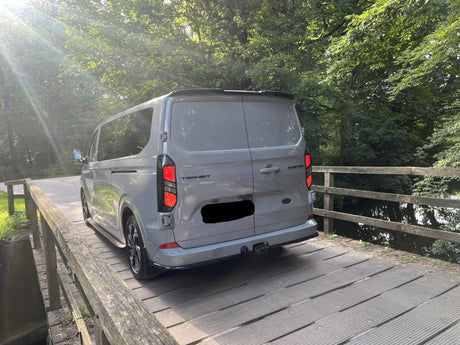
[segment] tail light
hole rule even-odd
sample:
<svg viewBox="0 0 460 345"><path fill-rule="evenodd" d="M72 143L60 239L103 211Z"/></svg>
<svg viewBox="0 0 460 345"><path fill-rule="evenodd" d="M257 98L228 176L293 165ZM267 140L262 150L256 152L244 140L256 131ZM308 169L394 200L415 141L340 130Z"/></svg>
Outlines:
<svg viewBox="0 0 460 345"><path fill-rule="evenodd" d="M175 242L170 243L163 244L158 248L161 249L170 249L179 248L179 245Z"/></svg>
<svg viewBox="0 0 460 345"><path fill-rule="evenodd" d="M305 156L305 164L306 178L306 182L308 189L310 189L312 185L312 171L311 158L310 156L306 151Z"/></svg>
<svg viewBox="0 0 460 345"><path fill-rule="evenodd" d="M161 155L158 157L157 172L157 183L158 205L158 212L169 212L173 209L176 204L177 200L177 189L176 180L175 163L169 156L165 155Z"/></svg>

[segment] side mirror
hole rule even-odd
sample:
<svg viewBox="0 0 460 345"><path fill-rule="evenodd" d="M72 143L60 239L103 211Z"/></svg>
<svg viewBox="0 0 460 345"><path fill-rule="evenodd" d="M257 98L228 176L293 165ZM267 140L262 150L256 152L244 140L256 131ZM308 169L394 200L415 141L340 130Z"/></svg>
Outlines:
<svg viewBox="0 0 460 345"><path fill-rule="evenodd" d="M79 150L73 150L73 154L74 160L78 163L82 163L86 164L88 161L87 157L82 157L81 151Z"/></svg>
<svg viewBox="0 0 460 345"><path fill-rule="evenodd" d="M73 155L75 160L79 162L83 161L82 160L82 155L80 150L73 150Z"/></svg>

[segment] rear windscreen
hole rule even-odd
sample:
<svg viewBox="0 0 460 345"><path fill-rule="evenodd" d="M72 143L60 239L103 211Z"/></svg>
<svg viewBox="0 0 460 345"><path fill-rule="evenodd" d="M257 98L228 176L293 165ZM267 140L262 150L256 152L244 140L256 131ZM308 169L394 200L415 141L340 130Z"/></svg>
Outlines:
<svg viewBox="0 0 460 345"><path fill-rule="evenodd" d="M293 104L289 102L246 102L182 102L174 103L172 108L171 131L171 140L180 147L188 151L205 151L252 148L284 146L297 144L300 139L301 135L296 113Z"/></svg>
<svg viewBox="0 0 460 345"><path fill-rule="evenodd" d="M250 148L270 147L294 145L300 140L301 134L295 110L293 104L289 102L284 103L256 102L252 102L244 101L244 110L247 126L249 144Z"/></svg>
<svg viewBox="0 0 460 345"><path fill-rule="evenodd" d="M177 145L188 151L206 151L248 148L246 132L241 102L181 102L173 104L172 110L171 127L171 140Z"/></svg>

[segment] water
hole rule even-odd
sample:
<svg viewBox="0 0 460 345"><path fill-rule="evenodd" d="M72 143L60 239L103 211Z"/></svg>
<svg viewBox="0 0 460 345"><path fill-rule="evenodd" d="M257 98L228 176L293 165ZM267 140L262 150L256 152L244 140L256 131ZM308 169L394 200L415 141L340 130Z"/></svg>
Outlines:
<svg viewBox="0 0 460 345"><path fill-rule="evenodd" d="M390 247L396 249L457 263L460 263L460 243L447 242L401 232L378 228L362 224L334 220L334 231L339 235L371 243ZM438 210L427 214L423 211L422 207L409 204L401 204L394 202L390 202L374 200L369 200L357 202L347 201L346 198L341 209L335 208L337 211L397 222L423 226L438 229L443 225L447 223L442 212Z"/></svg>

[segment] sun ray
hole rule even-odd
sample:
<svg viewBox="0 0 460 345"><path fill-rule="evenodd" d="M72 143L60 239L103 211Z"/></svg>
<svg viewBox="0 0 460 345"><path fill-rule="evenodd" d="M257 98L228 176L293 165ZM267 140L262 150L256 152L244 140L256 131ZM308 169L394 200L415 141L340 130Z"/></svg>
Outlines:
<svg viewBox="0 0 460 345"><path fill-rule="evenodd" d="M40 61L40 56L46 55L46 60L56 65L55 70L61 73L63 66L69 66L66 50L64 46L65 42L65 26L57 19L39 10L34 6L22 9L18 8L12 8L4 5L4 1L0 0L0 53L3 57L5 64L4 68L9 69L23 91L25 97L30 105L33 114L42 129L42 131L46 137L58 165L65 171L65 164L62 157L62 150L53 138L53 131L49 127L47 115L52 110L48 109L49 104L44 104L24 66L21 65L25 62L23 58L24 54L34 54L27 45L28 52L20 51L22 49L14 46L17 42L26 40L35 41L36 44L34 49L38 50L37 54L37 67L39 67ZM74 68L78 69L78 73L84 76L84 79L96 83L101 87L101 83L76 62L72 61ZM20 40L13 37L7 37L8 33L2 29L2 23L9 26L11 35L12 31ZM34 21L41 21L45 24L38 29L36 25L30 25L30 16L32 16ZM20 13L28 11L29 17L23 17ZM62 37L59 39L50 41L48 37ZM107 89L106 94L111 94ZM45 87L42 82L41 87Z"/></svg>

